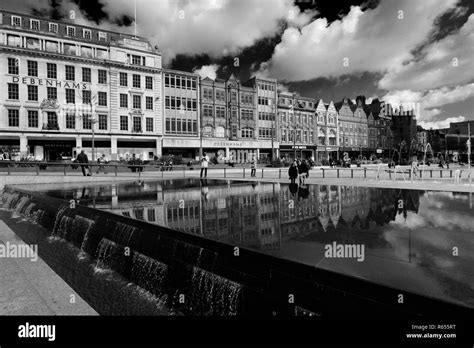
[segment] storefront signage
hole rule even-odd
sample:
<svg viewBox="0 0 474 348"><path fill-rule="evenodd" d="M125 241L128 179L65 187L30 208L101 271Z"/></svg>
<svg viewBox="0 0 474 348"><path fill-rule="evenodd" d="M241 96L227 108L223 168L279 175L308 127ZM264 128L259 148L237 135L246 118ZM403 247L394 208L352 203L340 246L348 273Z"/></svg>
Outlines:
<svg viewBox="0 0 474 348"><path fill-rule="evenodd" d="M304 146L292 146L293 149L305 149L308 147Z"/></svg>
<svg viewBox="0 0 474 348"><path fill-rule="evenodd" d="M63 81L50 79L46 79L29 77L25 77L13 76L11 81L14 83L22 83L22 84L43 86L60 87L78 89L88 89L88 84L71 81Z"/></svg>
<svg viewBox="0 0 474 348"><path fill-rule="evenodd" d="M242 142L238 142L222 141L217 141L219 142L214 142L213 145L215 147L243 147L243 143Z"/></svg>

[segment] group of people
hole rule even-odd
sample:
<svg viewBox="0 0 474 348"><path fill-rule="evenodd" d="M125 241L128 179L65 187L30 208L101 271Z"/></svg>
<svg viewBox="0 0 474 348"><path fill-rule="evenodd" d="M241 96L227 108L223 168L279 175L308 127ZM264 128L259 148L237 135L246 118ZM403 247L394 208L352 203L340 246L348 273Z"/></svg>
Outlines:
<svg viewBox="0 0 474 348"><path fill-rule="evenodd" d="M92 176L92 171L89 166L89 160L87 154L86 154L83 149L81 152L74 161L74 163L78 163L80 165L82 172L84 176ZM99 165L96 173L99 174L99 172L104 172L102 173L107 174L105 167L105 165L107 161L104 153L96 160Z"/></svg>
<svg viewBox="0 0 474 348"><path fill-rule="evenodd" d="M306 161L308 160L303 160L297 159L299 160L294 160L289 169L288 172L291 184L295 184L296 180L299 179L299 181L300 185L305 184L306 180L309 176L309 174L310 164Z"/></svg>

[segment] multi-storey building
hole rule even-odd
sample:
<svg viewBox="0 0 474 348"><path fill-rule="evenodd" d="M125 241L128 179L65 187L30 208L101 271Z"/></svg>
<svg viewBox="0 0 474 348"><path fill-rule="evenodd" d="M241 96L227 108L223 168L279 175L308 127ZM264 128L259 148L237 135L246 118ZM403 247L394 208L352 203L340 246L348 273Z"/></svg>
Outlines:
<svg viewBox="0 0 474 348"><path fill-rule="evenodd" d="M318 135L318 151L317 162L323 158L327 160L333 159L334 160L339 158L339 135L338 114L333 102L332 100L329 104L325 104L321 98L316 107L317 137Z"/></svg>
<svg viewBox="0 0 474 348"><path fill-rule="evenodd" d="M73 22L61 22L15 13L2 11L0 15L0 110L1 146L9 146L12 152L18 152L22 156L33 155L39 159L53 160L74 156L83 148L91 157L93 139L97 153L105 153L110 159L119 159L135 154L145 160L161 153L162 121L161 53L145 39L128 35L80 25Z"/></svg>
<svg viewBox="0 0 474 348"><path fill-rule="evenodd" d="M401 159L408 159L409 156L415 153L417 145L417 123L414 111L412 110L408 110L404 111L401 105L400 108L394 111L392 117L392 124L393 140L394 152L400 151ZM397 158L395 155L395 161Z"/></svg>
<svg viewBox="0 0 474 348"><path fill-rule="evenodd" d="M172 155L181 156L185 158L193 158L198 155L197 150L200 145L199 132L201 123L199 116L200 104L199 75L180 71L165 69L163 71L163 82L164 111L163 115L164 121L163 155Z"/></svg>
<svg viewBox="0 0 474 348"><path fill-rule="evenodd" d="M316 142L316 133L317 127L315 117L316 100L311 98L303 97L293 93L281 92L278 98L279 137L280 143L280 155L290 160L297 158L310 158L315 159L317 147Z"/></svg>
<svg viewBox="0 0 474 348"><path fill-rule="evenodd" d="M354 117L358 120L359 123L356 129L355 136L355 146L358 147L360 155L363 155L363 151L367 150L369 138L368 120L367 113L369 110L365 102L365 97L361 96L356 98L356 104L353 108Z"/></svg>

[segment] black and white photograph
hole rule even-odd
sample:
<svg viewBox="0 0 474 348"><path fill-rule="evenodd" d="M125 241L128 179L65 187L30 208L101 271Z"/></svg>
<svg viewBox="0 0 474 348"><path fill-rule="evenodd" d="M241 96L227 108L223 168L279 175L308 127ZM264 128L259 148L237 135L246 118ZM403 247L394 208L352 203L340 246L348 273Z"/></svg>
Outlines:
<svg viewBox="0 0 474 348"><path fill-rule="evenodd" d="M76 344L80 346L182 344L371 344L471 346L474 341L474 161L474 1L467 0L0 0L0 347Z"/></svg>

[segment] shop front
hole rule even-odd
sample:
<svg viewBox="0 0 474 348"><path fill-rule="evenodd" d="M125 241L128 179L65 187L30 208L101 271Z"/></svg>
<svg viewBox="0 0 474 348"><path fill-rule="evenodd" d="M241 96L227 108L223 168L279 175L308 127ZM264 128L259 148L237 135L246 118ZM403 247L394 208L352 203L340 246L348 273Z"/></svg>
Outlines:
<svg viewBox="0 0 474 348"><path fill-rule="evenodd" d="M66 159L70 159L74 157L74 151L76 144L76 140L69 140L63 139L59 140L47 139L29 139L28 142L27 151L28 155L33 155L36 160L56 161L60 161Z"/></svg>
<svg viewBox="0 0 474 348"><path fill-rule="evenodd" d="M315 154L317 150L317 146L313 145L280 145L280 158L284 158L285 160L290 162L294 161L296 154L296 159L300 159L315 160Z"/></svg>

